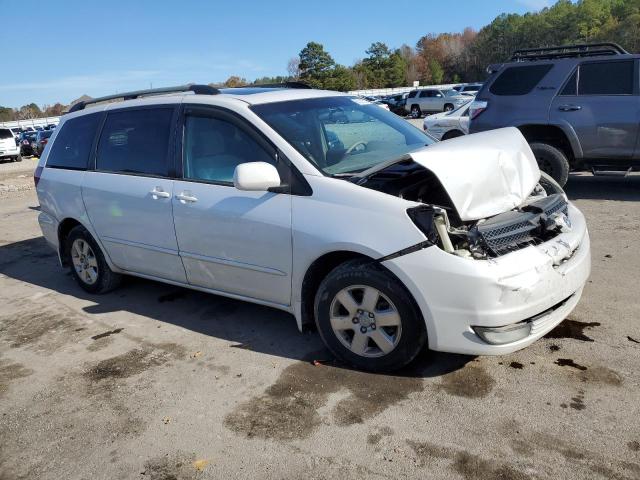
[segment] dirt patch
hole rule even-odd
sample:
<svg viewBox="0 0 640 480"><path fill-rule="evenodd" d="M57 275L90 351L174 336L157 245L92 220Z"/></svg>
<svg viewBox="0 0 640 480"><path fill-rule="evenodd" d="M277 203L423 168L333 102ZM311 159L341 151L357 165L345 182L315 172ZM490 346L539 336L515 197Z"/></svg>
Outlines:
<svg viewBox="0 0 640 480"><path fill-rule="evenodd" d="M198 469L194 467L195 457L196 456L181 452L154 458L145 462L143 471L141 472L140 477L146 480L189 480L198 478Z"/></svg>
<svg viewBox="0 0 640 480"><path fill-rule="evenodd" d="M367 443L370 445L377 445L381 441L383 437L390 436L393 434L393 430L389 426L385 426L376 429L367 436Z"/></svg>
<svg viewBox="0 0 640 480"><path fill-rule="evenodd" d="M452 395L469 398L482 398L487 396L492 390L495 384L495 380L491 377L483 367L470 364L463 368L443 376L442 382L439 388Z"/></svg>
<svg viewBox="0 0 640 480"><path fill-rule="evenodd" d="M527 480L532 478L527 474L509 465L493 460L485 460L478 456L465 452L460 452L456 454L452 468L466 479L501 480Z"/></svg>
<svg viewBox="0 0 640 480"><path fill-rule="evenodd" d="M429 467L436 459L452 459L451 468L466 479L501 480L527 480L532 477L510 465L494 460L486 460L476 455L471 454L467 452L444 446L434 444L427 442L420 442L408 440L407 443L415 452L418 466L423 467Z"/></svg>
<svg viewBox="0 0 640 480"><path fill-rule="evenodd" d="M33 374L33 370L26 368L21 363L13 363L8 360L0 359L0 397L1 397L8 392L10 383L15 380L27 377Z"/></svg>
<svg viewBox="0 0 640 480"><path fill-rule="evenodd" d="M567 338L574 339L582 341L593 342L594 340L586 335L583 331L602 325L598 322L583 322L567 318L556 327L545 335L544 338L552 338L556 339Z"/></svg>
<svg viewBox="0 0 640 480"><path fill-rule="evenodd" d="M554 363L557 365L562 366L566 366L577 369L583 371L587 370L587 367L581 365L576 363L571 359L562 358L558 358Z"/></svg>
<svg viewBox="0 0 640 480"><path fill-rule="evenodd" d="M226 427L249 438L255 437L288 440L308 437L322 422L318 409L325 405L330 394L343 390L348 392L347 396L338 402L333 409L332 414L334 421L339 425L352 425L373 417L393 405L405 400L410 394L424 389L422 379L406 377L378 375L355 371L330 365L322 365L316 366L308 362L300 362L286 368L275 383L262 394L240 405L226 417L224 423Z"/></svg>
<svg viewBox="0 0 640 480"><path fill-rule="evenodd" d="M640 451L640 442L638 441L631 441L627 443L629 450L636 452Z"/></svg>
<svg viewBox="0 0 640 480"><path fill-rule="evenodd" d="M523 369L523 364L519 362L513 361L510 363L510 367L516 369Z"/></svg>
<svg viewBox="0 0 640 480"><path fill-rule="evenodd" d="M580 374L580 379L584 382L589 383L593 383L612 386L618 386L622 385L622 378L619 373L609 368L599 366L601 367L591 367Z"/></svg>

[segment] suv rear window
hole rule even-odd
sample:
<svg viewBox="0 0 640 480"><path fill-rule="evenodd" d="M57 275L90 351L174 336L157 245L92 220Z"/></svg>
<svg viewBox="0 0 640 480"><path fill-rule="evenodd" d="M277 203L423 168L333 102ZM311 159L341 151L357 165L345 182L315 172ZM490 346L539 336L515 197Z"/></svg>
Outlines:
<svg viewBox="0 0 640 480"><path fill-rule="evenodd" d="M173 115L174 108L150 108L137 110L124 110L108 113L97 149L96 170L119 173L128 173L167 177L169 173L168 150L171 119Z"/></svg>
<svg viewBox="0 0 640 480"><path fill-rule="evenodd" d="M531 92L534 88L552 68L554 64L537 65L515 66L506 68L492 84L489 90L493 95L525 95Z"/></svg>
<svg viewBox="0 0 640 480"><path fill-rule="evenodd" d="M578 95L629 95L633 93L634 70L634 61L607 61L609 62L585 63L580 65L580 69L578 85Z"/></svg>
<svg viewBox="0 0 640 480"><path fill-rule="evenodd" d="M78 170L86 170L88 162L89 154L100 120L101 114L97 113L82 116L71 119L64 123L53 144L46 163L46 167L51 167Z"/></svg>
<svg viewBox="0 0 640 480"><path fill-rule="evenodd" d="M0 139L8 139L13 138L13 136L10 130L8 129L0 129Z"/></svg>

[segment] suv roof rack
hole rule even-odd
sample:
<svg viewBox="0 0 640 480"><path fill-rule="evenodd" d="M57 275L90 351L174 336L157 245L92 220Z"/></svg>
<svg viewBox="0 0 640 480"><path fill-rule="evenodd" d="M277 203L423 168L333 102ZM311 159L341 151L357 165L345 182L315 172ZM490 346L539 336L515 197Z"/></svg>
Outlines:
<svg viewBox="0 0 640 480"><path fill-rule="evenodd" d="M302 82L290 81L285 82L269 84L255 84L245 86L244 88L280 88L301 89L311 89L314 88ZM242 86L238 88L243 88Z"/></svg>
<svg viewBox="0 0 640 480"><path fill-rule="evenodd" d="M629 53L616 43L606 42L604 43L578 44L559 46L537 48L521 49L515 51L509 61L526 61L550 59L578 57L617 55L629 54Z"/></svg>
<svg viewBox="0 0 640 480"><path fill-rule="evenodd" d="M214 95L221 93L218 89L207 85L190 84L180 86L141 90L116 94L107 96L100 97L89 100L79 102L71 107L68 112L69 113L82 110L88 105L121 98L124 100L129 100L138 98L143 96L156 95L178 92L186 92L190 91L195 94Z"/></svg>

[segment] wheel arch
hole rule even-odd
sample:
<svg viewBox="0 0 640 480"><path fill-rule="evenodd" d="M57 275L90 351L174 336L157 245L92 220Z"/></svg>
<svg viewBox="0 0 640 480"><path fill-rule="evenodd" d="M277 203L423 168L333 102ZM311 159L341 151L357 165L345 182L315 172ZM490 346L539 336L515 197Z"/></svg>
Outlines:
<svg viewBox="0 0 640 480"><path fill-rule="evenodd" d="M306 271L301 284L300 293L300 306L299 315L296 315L299 329L302 330L305 325L311 325L315 324L314 315L314 306L316 294L321 283L332 270L344 263L351 260L357 260L370 261L376 264L396 279L399 284L404 288L413 300L417 312L425 319L419 305L410 289L404 283L395 273L377 260L368 255L350 250L336 250L324 254L314 260L309 266Z"/></svg>
<svg viewBox="0 0 640 480"><path fill-rule="evenodd" d="M112 262L103 245L91 226L73 217L67 217L58 223L58 229L57 233L58 237L58 250L60 261L62 266L69 266L69 260L66 253L66 239L72 229L77 226L81 226L86 229L96 242L108 265L114 272L118 272L119 270Z"/></svg>
<svg viewBox="0 0 640 480"><path fill-rule="evenodd" d="M580 147L574 132L568 134L561 126L548 124L525 124L517 126L529 144L538 142L549 144L561 150L567 158L571 167L574 167L578 159L582 156Z"/></svg>

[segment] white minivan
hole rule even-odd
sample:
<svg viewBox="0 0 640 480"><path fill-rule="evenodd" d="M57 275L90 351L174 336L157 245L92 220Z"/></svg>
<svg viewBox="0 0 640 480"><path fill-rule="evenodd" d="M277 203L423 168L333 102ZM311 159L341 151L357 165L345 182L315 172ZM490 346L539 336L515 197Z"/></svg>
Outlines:
<svg viewBox="0 0 640 480"><path fill-rule="evenodd" d="M115 287L124 273L275 307L293 314L299 327L314 323L327 346L340 359L364 370L393 370L408 364L425 345L434 350L471 354L507 354L530 344L561 322L577 304L590 271L590 247L585 218L551 179L541 175L528 144L516 128L507 128L439 143L402 119L360 98L340 93L299 88L251 88L221 89L195 85L122 94L126 101L105 103L111 96L79 104L63 117L42 154L35 176L41 211L38 219L45 237L85 291L99 294Z"/></svg>

